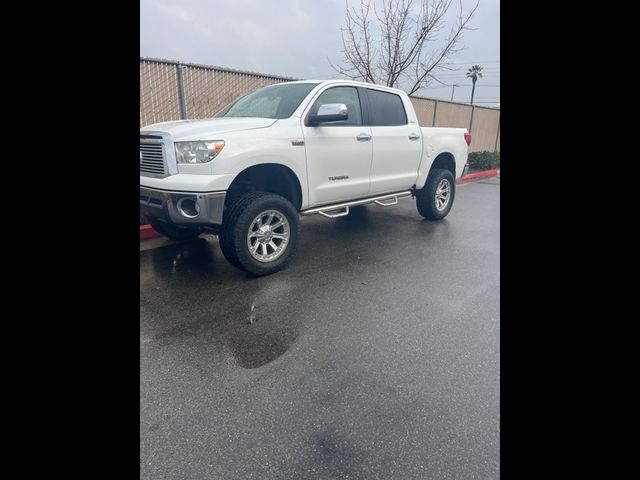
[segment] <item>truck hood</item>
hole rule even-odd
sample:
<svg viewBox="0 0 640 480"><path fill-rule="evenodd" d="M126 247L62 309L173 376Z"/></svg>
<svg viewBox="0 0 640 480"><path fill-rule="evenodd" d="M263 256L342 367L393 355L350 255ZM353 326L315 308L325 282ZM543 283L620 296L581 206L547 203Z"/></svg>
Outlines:
<svg viewBox="0 0 640 480"><path fill-rule="evenodd" d="M174 141L220 140L225 140L220 136L230 132L269 127L278 120L274 119L266 118L223 117L221 118L216 118L197 120L185 120L159 123L146 126L140 129L142 131L148 131L165 132L171 134Z"/></svg>

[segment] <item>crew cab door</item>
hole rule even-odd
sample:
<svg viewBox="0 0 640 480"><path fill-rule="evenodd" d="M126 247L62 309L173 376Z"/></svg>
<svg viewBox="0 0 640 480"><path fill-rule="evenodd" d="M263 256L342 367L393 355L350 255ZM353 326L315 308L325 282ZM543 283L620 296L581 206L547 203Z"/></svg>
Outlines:
<svg viewBox="0 0 640 480"><path fill-rule="evenodd" d="M363 124L363 112L358 88L351 86L330 86L319 93L306 110L301 120L306 152L309 195L309 206L327 204L365 197L369 191L372 154L371 129ZM343 104L347 106L348 114L347 120L310 125L308 117L311 113L316 113L321 104Z"/></svg>
<svg viewBox="0 0 640 480"><path fill-rule="evenodd" d="M422 153L422 145L421 130L417 122L413 117L413 110L406 112L410 105L404 105L403 98L397 94L371 88L365 88L369 113L368 117L372 135L372 161L370 194L390 193L411 188L416 181Z"/></svg>

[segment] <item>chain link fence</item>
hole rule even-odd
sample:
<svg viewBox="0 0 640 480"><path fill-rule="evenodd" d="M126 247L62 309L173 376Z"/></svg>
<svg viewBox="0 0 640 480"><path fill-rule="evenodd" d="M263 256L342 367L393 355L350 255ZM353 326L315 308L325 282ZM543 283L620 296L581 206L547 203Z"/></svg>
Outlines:
<svg viewBox="0 0 640 480"><path fill-rule="evenodd" d="M264 86L299 79L193 64L184 64L173 61L140 57L140 127L169 120L209 118L237 98ZM420 126L460 127L468 129L472 135L471 151L500 151L500 109L476 106L421 97L410 97L415 108Z"/></svg>
<svg viewBox="0 0 640 480"><path fill-rule="evenodd" d="M194 64L181 64L175 61L140 58L140 126L171 120L209 118L237 98L264 86L297 79L286 77L272 76Z"/></svg>

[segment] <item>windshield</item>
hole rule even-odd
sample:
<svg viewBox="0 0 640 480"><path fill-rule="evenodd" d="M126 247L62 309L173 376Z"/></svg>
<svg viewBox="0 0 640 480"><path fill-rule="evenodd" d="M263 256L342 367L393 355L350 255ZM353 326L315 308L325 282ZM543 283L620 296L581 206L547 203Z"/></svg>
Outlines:
<svg viewBox="0 0 640 480"><path fill-rule="evenodd" d="M266 87L258 90L237 100L215 115L217 117L255 117L277 119L282 119L290 117L302 101L318 83L292 83Z"/></svg>

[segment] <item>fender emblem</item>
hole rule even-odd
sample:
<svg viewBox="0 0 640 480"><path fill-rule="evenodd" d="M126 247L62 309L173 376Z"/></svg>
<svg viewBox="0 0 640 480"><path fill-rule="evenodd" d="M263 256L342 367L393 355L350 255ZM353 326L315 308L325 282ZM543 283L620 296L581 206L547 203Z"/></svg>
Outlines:
<svg viewBox="0 0 640 480"><path fill-rule="evenodd" d="M349 176L344 176L344 175L342 176L338 176L328 177L328 180L332 181L341 180L349 179Z"/></svg>
<svg viewBox="0 0 640 480"><path fill-rule="evenodd" d="M296 139L291 141L292 146L304 146L304 140L302 139Z"/></svg>

